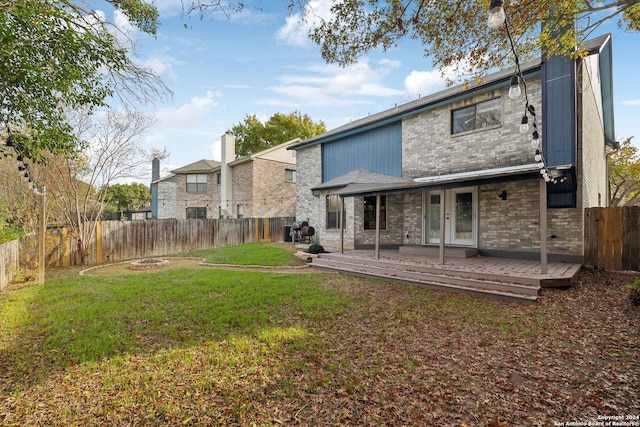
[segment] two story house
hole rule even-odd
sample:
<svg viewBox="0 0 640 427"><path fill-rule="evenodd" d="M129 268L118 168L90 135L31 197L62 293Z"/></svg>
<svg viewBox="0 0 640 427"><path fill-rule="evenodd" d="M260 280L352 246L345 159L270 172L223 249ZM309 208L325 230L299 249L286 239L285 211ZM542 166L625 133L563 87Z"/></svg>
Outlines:
<svg viewBox="0 0 640 427"><path fill-rule="evenodd" d="M301 142L297 139L270 148L261 152L238 158L235 152L235 137L228 133L222 136L222 151L221 162L203 159L171 171L171 175L160 178L159 160L155 158L152 164L152 217L159 219L194 219L292 217L295 213L296 159L295 152L287 150L292 145Z"/></svg>
<svg viewBox="0 0 640 427"><path fill-rule="evenodd" d="M297 153L298 176L296 218L314 224L319 242L328 250L379 248L396 248L404 245L469 248L478 254L535 259L544 251L551 259L581 263L583 251L583 208L607 205L607 150L614 147L611 36L605 35L581 45L588 55L578 59L554 57L525 64L521 68L526 84L528 101L536 115L538 138L532 145L532 132L521 134L519 128L528 109L523 97L513 99L507 96L513 71L495 73L480 81L454 87L361 119L292 146Z"/></svg>

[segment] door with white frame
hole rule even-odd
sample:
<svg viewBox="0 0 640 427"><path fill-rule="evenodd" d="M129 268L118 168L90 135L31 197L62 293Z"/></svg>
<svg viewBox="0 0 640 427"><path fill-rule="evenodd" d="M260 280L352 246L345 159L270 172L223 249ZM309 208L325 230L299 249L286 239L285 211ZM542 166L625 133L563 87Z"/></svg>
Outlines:
<svg viewBox="0 0 640 427"><path fill-rule="evenodd" d="M444 198L445 216L444 233L445 245L468 246L473 247L477 246L477 187L466 187L445 190ZM423 193L423 244L440 244L440 220L441 190Z"/></svg>

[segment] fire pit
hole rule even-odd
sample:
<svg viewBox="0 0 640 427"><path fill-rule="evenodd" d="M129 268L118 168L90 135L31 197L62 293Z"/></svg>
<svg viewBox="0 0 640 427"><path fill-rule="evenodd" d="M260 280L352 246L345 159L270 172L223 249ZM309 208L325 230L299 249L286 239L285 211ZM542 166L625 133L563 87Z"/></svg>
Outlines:
<svg viewBox="0 0 640 427"><path fill-rule="evenodd" d="M149 259L139 260L131 262L131 269L136 270L155 269L164 267L169 264L169 260L165 259L151 258Z"/></svg>

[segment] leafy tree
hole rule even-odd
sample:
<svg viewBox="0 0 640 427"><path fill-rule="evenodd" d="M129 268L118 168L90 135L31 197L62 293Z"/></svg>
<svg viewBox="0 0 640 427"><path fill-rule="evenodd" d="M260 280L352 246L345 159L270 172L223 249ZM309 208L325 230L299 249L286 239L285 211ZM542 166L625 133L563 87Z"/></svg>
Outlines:
<svg viewBox="0 0 640 427"><path fill-rule="evenodd" d="M139 183L133 183L131 184L115 184L110 186L106 189L105 202L106 205L105 210L122 211L141 208L151 201L151 196L149 186Z"/></svg>
<svg viewBox="0 0 640 427"><path fill-rule="evenodd" d="M289 114L275 113L264 124L254 115L247 115L244 121L233 126L231 132L236 136L236 152L239 156L243 156L255 153L297 138L306 139L320 134L326 132L326 125L322 121L315 123L308 115L299 113L297 111Z"/></svg>
<svg viewBox="0 0 640 427"><path fill-rule="evenodd" d="M640 204L640 154L637 147L631 144L631 136L621 143L620 149L609 155L608 160L609 175L610 197L610 205L615 206Z"/></svg>
<svg viewBox="0 0 640 427"><path fill-rule="evenodd" d="M109 95L121 95L122 100L149 100L169 92L156 75L137 66L131 59L117 27L94 11L83 7L86 3L80 0L2 0L0 4L0 108L0 148L7 151L5 145L12 146L22 156L38 160L44 160L43 151L57 153L74 147L77 142L72 128L65 113L65 108L82 108L90 114L97 106L104 106ZM106 0L106 2L124 13L131 23L143 31L155 35L158 18L157 9L144 0Z"/></svg>
<svg viewBox="0 0 640 427"><path fill-rule="evenodd" d="M456 0L444 2L434 2L423 0L343 0L332 4L330 18L319 22L310 32L310 38L321 46L321 54L326 61L343 65L353 63L361 55L377 48L388 49L406 37L419 40L424 47L424 55L432 58L436 67L450 67L461 73L473 73L513 65L513 60L504 27L497 31L489 29L486 22L489 1ZM544 0L528 2L506 1L504 6L510 32L516 42L518 53L523 58L539 55L541 50L550 55L557 54L581 55L574 50L577 43L591 34L606 20L617 18L620 28L637 32L640 28L640 0L605 0L596 2L573 0L554 1ZM579 19L580 25L570 25ZM540 26L541 19L545 19L545 25ZM295 0L298 4L307 2Z"/></svg>
<svg viewBox="0 0 640 427"><path fill-rule="evenodd" d="M386 50L395 46L407 38L419 40L424 48L424 56L432 58L434 66L451 70L460 77L467 75L477 76L491 69L513 66L513 58L505 28L495 31L487 27L489 0L455 0L438 2L423 0L343 0L331 2L330 16L323 16L322 11L314 9L313 3L308 0L287 0L289 12L301 11L302 20L313 24L308 37L320 46L322 57L329 63L336 63L343 66L356 62L362 55L379 48ZM541 50L550 55L561 54L582 55L574 48L606 21L617 18L618 27L630 31L640 31L640 0L601 0L597 1L567 0L511 1L506 0L504 6L510 31L516 44L517 54L524 60L538 55ZM226 14L254 4L259 8L260 1L225 2L204 0L189 0L188 13L202 13L222 10ZM544 18L545 24L542 30L540 24ZM572 25L577 19L580 25Z"/></svg>

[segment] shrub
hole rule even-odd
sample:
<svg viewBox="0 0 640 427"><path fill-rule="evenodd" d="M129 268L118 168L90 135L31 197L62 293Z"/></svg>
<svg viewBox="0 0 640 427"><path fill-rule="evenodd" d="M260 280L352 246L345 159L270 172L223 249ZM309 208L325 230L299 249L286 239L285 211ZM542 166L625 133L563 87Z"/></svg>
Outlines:
<svg viewBox="0 0 640 427"><path fill-rule="evenodd" d="M640 306L640 279L636 279L633 285L628 286L629 290L630 288L630 293L629 297L632 305L636 306Z"/></svg>
<svg viewBox="0 0 640 427"><path fill-rule="evenodd" d="M311 253L312 254L324 253L325 252L323 247L319 244L311 244L307 250L307 252Z"/></svg>

